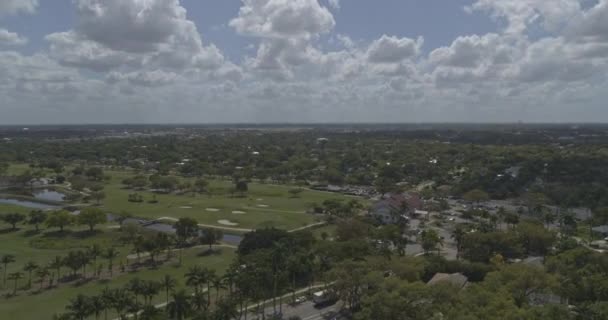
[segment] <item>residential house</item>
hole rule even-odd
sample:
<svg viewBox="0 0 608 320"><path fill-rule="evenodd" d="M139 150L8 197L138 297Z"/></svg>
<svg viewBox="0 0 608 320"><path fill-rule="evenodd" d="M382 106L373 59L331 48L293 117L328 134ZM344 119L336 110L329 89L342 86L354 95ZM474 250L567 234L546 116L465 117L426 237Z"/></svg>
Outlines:
<svg viewBox="0 0 608 320"><path fill-rule="evenodd" d="M468 282L468 278L464 275L460 273L447 274L445 273L436 273L427 283L427 285L435 285L439 283L449 283L454 286L460 289L464 288Z"/></svg>
<svg viewBox="0 0 608 320"><path fill-rule="evenodd" d="M409 193L403 194L393 194L387 195L372 205L369 211L369 215L376 218L380 223L388 224L397 223L400 218L408 219L411 214L422 208L422 202L420 198L417 194Z"/></svg>

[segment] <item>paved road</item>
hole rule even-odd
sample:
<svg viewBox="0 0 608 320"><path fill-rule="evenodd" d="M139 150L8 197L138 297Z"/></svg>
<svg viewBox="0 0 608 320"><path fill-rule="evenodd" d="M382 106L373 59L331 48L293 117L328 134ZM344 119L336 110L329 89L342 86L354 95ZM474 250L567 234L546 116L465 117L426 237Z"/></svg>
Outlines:
<svg viewBox="0 0 608 320"><path fill-rule="evenodd" d="M322 308L316 308L313 302L307 301L298 305L294 306L283 305L283 318L287 319L292 316L299 316L303 320L333 320L332 315L336 315L343 306L340 302L333 305ZM262 315L250 313L247 319L262 319ZM273 311L273 307L265 308L266 316L272 315Z"/></svg>

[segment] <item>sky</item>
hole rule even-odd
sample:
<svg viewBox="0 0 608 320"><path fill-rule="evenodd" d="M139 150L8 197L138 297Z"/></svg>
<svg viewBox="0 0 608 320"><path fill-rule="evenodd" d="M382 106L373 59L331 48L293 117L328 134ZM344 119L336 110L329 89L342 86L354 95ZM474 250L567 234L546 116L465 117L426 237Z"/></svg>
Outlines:
<svg viewBox="0 0 608 320"><path fill-rule="evenodd" d="M608 122L608 0L203 0L0 0L0 124L172 123L243 123L404 122Z"/></svg>

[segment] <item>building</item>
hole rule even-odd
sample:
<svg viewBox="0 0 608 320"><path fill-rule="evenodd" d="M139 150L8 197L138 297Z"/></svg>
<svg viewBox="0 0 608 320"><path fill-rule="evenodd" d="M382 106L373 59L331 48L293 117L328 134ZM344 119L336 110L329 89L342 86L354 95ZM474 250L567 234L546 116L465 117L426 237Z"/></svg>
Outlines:
<svg viewBox="0 0 608 320"><path fill-rule="evenodd" d="M604 225L600 226L594 227L592 229L593 232L602 236L603 237L608 237L608 225Z"/></svg>
<svg viewBox="0 0 608 320"><path fill-rule="evenodd" d="M407 193L403 194L389 194L372 205L369 211L369 215L375 218L380 222L386 224L396 223L400 217L408 219L410 215L414 213L422 208L422 202L419 196L413 193Z"/></svg>
<svg viewBox="0 0 608 320"><path fill-rule="evenodd" d="M435 285L439 283L449 283L454 286L460 289L464 288L468 282L468 278L464 275L460 273L447 274L445 273L436 273L427 283L427 285Z"/></svg>

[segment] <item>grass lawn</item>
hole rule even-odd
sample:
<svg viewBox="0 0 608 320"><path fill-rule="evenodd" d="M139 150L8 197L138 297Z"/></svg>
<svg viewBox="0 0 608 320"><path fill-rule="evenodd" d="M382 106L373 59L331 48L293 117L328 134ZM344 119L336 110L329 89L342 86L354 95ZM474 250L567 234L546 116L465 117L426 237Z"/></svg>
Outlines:
<svg viewBox="0 0 608 320"><path fill-rule="evenodd" d="M152 192L137 192L144 197L144 203L132 203L127 201L128 195L135 191L124 189L121 181L132 174L123 172L111 171L106 173L111 175L112 179L105 186L106 199L102 201L104 208L111 212L125 211L141 217L153 218L168 217L189 217L194 218L201 223L222 226L218 221L225 220L235 223L234 227L251 229L269 226L285 229L291 229L314 223L314 217L305 211L314 203L321 203L328 199L351 199L342 195L306 190L302 192L298 198L291 198L288 192L292 187L253 183L249 183L249 191L245 197L232 197L227 190L232 186L231 182L214 180L210 182L211 197L207 195L169 195L157 194L156 198L159 202L155 204L147 203L153 196Z"/></svg>
<svg viewBox="0 0 608 320"><path fill-rule="evenodd" d="M78 294L92 295L99 294L104 287L112 288L121 287L131 279L137 277L144 280L160 280L166 273L174 276L178 281L179 285L177 289L184 288L185 283L184 275L191 266L200 265L215 270L220 274L227 268L234 255L234 250L226 248L221 248L221 254L206 256L201 256L202 249L195 249L185 250L183 256L183 263L180 267L171 262L156 269L140 269L140 271L121 275L109 281L94 281L78 286L70 284L59 288L48 290L32 295L22 293L15 297L8 298L0 297L0 314L7 319L34 320L51 318L53 314L65 312L65 306ZM154 304L165 302L165 296L164 292L155 297ZM114 315L109 312L111 320ZM26 282L25 278L22 283Z"/></svg>
<svg viewBox="0 0 608 320"><path fill-rule="evenodd" d="M31 211L34 209L31 209L20 206L10 204L6 204L0 203L0 215L8 213L18 213L27 214Z"/></svg>

